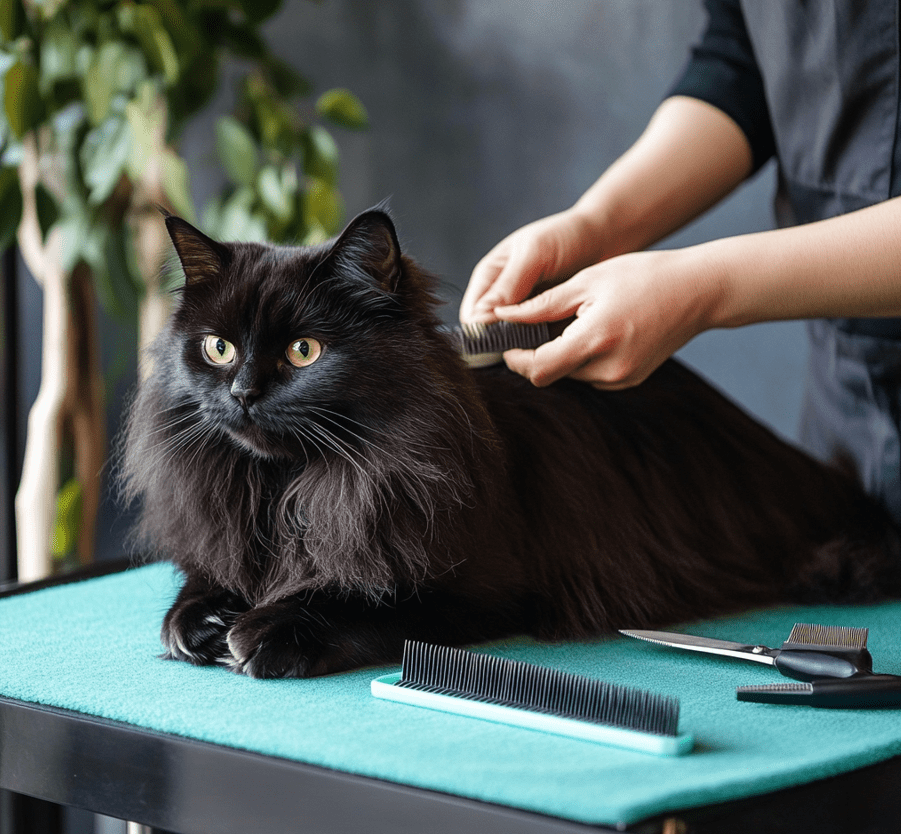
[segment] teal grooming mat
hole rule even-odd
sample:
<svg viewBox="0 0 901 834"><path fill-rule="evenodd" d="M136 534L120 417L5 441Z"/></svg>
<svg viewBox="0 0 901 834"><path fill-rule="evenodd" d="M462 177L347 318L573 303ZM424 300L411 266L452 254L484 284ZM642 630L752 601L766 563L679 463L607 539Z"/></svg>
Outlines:
<svg viewBox="0 0 901 834"><path fill-rule="evenodd" d="M832 710L740 703L735 700L736 685L785 682L773 668L706 655L669 650L619 636L553 645L518 638L479 648L498 655L675 696L682 702L681 729L696 736L695 750L686 757L667 759L374 699L370 693L370 680L398 667L377 667L311 680L256 681L219 668L199 668L160 659L159 627L181 581L171 566L159 564L0 599L0 697L72 711L159 732L583 823L623 825L667 812L755 796L860 768L901 754L901 710ZM901 602L871 606L779 608L683 626L686 631L725 639L779 646L796 622L870 628L869 646L876 671L901 674Z"/></svg>

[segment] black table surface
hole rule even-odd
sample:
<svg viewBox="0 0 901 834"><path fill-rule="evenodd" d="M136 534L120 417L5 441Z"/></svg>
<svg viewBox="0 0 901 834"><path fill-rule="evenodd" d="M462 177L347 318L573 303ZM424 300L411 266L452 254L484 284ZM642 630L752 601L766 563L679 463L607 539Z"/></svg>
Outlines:
<svg viewBox="0 0 901 834"><path fill-rule="evenodd" d="M318 834L362 831L373 834L488 832L502 834L571 834L615 830L578 823L170 735L65 710L0 697L0 787L10 791L183 834ZM621 829L646 834L813 832L817 834L878 834L901 831L901 756L857 771L749 799L667 814ZM104 563L60 578L8 588L0 597L125 568L126 562Z"/></svg>

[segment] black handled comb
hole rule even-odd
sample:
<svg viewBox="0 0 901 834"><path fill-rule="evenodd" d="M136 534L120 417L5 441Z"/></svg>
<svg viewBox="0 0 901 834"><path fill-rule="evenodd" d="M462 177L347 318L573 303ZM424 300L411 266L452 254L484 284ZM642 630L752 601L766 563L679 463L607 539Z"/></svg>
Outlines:
<svg viewBox="0 0 901 834"><path fill-rule="evenodd" d="M560 335L573 318L555 322L526 323L499 321L487 324L463 324L453 328L452 337L456 347L463 358L470 367L483 367L501 362L503 352L512 349L534 349Z"/></svg>

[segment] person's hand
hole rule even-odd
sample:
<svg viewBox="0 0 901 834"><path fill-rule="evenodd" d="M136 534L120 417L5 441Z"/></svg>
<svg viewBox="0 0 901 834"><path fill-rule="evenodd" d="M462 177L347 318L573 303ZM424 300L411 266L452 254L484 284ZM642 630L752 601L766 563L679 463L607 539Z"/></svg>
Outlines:
<svg viewBox="0 0 901 834"><path fill-rule="evenodd" d="M537 287L553 285L568 278L580 268L600 258L587 254L588 249L598 249L598 234L589 228L590 224L575 211L569 210L532 222L510 234L488 252L475 267L460 306L459 319L465 323L496 321L494 307L515 304L526 298Z"/></svg>
<svg viewBox="0 0 901 834"><path fill-rule="evenodd" d="M687 341L708 327L723 291L708 263L688 250L638 252L622 255L584 269L570 279L516 305L496 307L495 315L502 320L525 322L557 321L576 316L561 336L533 350L509 350L503 355L508 366L538 386L545 386L565 376L592 383L597 388L618 389L638 384Z"/></svg>

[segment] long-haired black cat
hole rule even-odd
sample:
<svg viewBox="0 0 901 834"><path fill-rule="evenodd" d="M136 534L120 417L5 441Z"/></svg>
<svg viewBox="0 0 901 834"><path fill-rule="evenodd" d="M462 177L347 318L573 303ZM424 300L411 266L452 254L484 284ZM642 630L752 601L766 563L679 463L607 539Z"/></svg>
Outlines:
<svg viewBox="0 0 901 834"><path fill-rule="evenodd" d="M123 461L124 495L142 501L141 535L185 573L185 583L162 624L167 656L197 664L223 664L253 677L312 676L399 658L405 637L443 644L465 644L521 632L549 639L591 636L620 627L649 627L784 601L860 601L901 594L901 547L887 515L846 477L787 446L675 361L669 361L638 388L608 393L566 379L541 390L502 367L468 370L438 326L432 278L401 253L392 221L374 209L357 217L335 241L311 248L217 243L177 217L165 221L187 278L177 308L150 355L152 368L131 409Z"/></svg>

